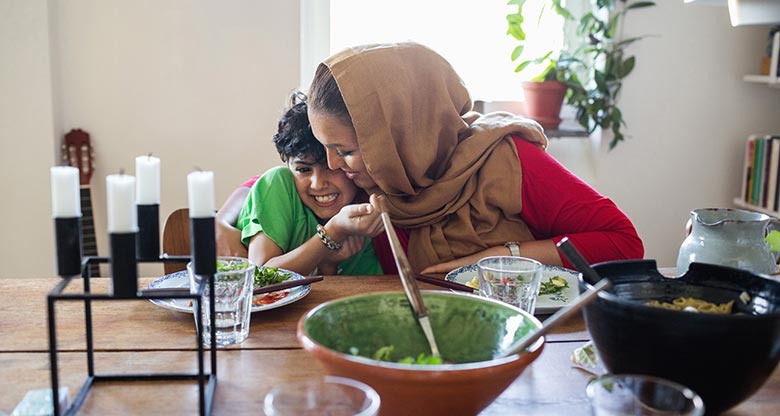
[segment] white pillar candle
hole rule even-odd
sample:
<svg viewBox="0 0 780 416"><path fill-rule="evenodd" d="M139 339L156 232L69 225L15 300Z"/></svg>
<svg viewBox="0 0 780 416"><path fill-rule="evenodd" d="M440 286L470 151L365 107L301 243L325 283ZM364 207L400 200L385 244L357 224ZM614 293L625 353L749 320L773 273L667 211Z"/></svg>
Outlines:
<svg viewBox="0 0 780 416"><path fill-rule="evenodd" d="M73 218L82 216L80 200L79 182L79 171L76 167L57 166L50 169L51 177L52 211L53 218Z"/></svg>
<svg viewBox="0 0 780 416"><path fill-rule="evenodd" d="M135 188L136 180L133 176L121 174L115 174L106 176L108 231L110 233L130 233L138 231L137 220L137 213L135 205Z"/></svg>
<svg viewBox="0 0 780 416"><path fill-rule="evenodd" d="M136 187L137 204L142 205L159 205L160 201L160 159L150 155L136 157L136 167L137 189Z"/></svg>
<svg viewBox="0 0 780 416"><path fill-rule="evenodd" d="M213 172L209 171L196 171L187 175L188 190L189 214L190 218L206 218L215 216L214 178Z"/></svg>

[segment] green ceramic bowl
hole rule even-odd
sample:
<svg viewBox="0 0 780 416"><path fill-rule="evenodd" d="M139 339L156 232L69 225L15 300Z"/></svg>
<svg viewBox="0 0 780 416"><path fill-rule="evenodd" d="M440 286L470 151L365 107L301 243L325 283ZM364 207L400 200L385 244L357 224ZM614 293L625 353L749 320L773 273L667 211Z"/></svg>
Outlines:
<svg viewBox="0 0 780 416"><path fill-rule="evenodd" d="M312 353L323 366L326 373L356 379L372 386L382 397L380 414L476 414L496 398L541 352L544 342L542 338L523 354L496 359L510 344L541 325L537 319L516 307L470 294L440 291L423 291L423 297L439 349L447 363L439 365L421 365L382 361L369 358L380 348L393 345L393 359L430 353L430 348L403 292L373 293L339 299L319 305L301 318L298 325L298 337L304 349Z"/></svg>

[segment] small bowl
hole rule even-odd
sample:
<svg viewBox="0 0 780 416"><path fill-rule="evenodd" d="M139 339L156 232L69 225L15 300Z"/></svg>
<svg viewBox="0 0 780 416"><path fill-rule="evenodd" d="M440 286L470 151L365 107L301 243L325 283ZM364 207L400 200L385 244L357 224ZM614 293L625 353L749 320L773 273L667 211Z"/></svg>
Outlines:
<svg viewBox="0 0 780 416"><path fill-rule="evenodd" d="M609 291L599 293L599 298L584 308L585 321L599 356L609 372L652 375L674 381L690 388L701 396L709 414L717 414L738 404L759 389L773 372L780 360L780 282L743 270L722 266L699 263L692 263L687 273L680 277L666 278L659 273L654 260L609 262L594 265L594 269L604 278L610 279L613 286ZM715 303L734 301L732 314L697 313L649 306L645 303L654 299L668 302L679 297L692 297ZM595 283L582 276L579 284L582 290Z"/></svg>
<svg viewBox="0 0 780 416"><path fill-rule="evenodd" d="M320 380L305 380L280 384L271 389L264 399L264 411L267 416L309 416L332 415L355 416L375 416L380 406L380 399L376 391L369 386L358 381L340 377L327 376Z"/></svg>
<svg viewBox="0 0 780 416"><path fill-rule="evenodd" d="M395 357L417 356L421 353L430 354L429 346L404 294L400 292L373 293L338 299L319 305L301 318L298 324L297 334L301 345L319 361L327 374L359 380L373 387L381 397L380 415L419 414L423 415L477 414L500 395L543 350L543 337L523 354L497 358L509 345L527 333L541 327L541 323L531 315L513 306L470 294L438 291L422 291L423 297L438 346L444 359L453 363L434 365L403 364L366 358L382 347L393 346Z"/></svg>
<svg viewBox="0 0 780 416"><path fill-rule="evenodd" d="M701 397L690 389L680 384L657 377L638 375L628 375L624 374L616 375L607 374L594 379L588 384L586 391L594 415L605 416L632 415L655 416L703 416L705 408Z"/></svg>

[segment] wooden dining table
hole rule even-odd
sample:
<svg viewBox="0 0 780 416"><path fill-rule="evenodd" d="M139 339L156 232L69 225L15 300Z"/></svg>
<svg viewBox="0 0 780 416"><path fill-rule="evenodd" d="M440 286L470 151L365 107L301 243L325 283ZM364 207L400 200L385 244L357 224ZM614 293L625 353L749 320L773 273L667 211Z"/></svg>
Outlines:
<svg viewBox="0 0 780 416"><path fill-rule="evenodd" d="M281 383L321 377L325 374L314 358L302 349L296 337L296 324L307 311L323 302L347 296L379 291L403 291L399 276L379 276L325 276L323 281L315 283L307 296L291 304L252 314L249 338L241 344L219 349L217 353L217 384L212 411L216 415L262 414L263 397L272 387ZM193 314L161 308L144 299L139 300L91 301L96 373L183 372L198 371ZM10 413L28 390L51 387L46 295L59 280L53 278L0 279L0 397L0 412ZM585 387L593 375L573 366L570 358L573 351L590 340L581 315L573 318L547 337L543 353L480 415L577 415L590 413ZM103 382L92 386L79 414L121 414L190 415L198 413L198 387L195 381L136 381L132 382ZM60 387L68 387L72 401L87 377L84 301L59 301L55 303L59 378ZM750 398L727 413L732 416L780 414L780 371L776 369L764 386ZM106 293L110 284L108 278L92 278L92 293ZM67 290L79 293L83 287L77 280ZM138 288L145 288L154 278L140 278ZM425 283L419 283L423 290L447 290Z"/></svg>

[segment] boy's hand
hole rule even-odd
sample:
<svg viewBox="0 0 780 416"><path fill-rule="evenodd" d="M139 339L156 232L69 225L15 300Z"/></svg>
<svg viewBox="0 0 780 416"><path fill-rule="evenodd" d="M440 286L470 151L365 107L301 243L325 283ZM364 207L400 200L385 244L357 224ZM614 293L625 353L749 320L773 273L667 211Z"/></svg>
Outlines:
<svg viewBox="0 0 780 416"><path fill-rule="evenodd" d="M365 237L359 236L350 236L342 241L342 247L339 249L334 251L330 258L334 263L340 263L347 260L361 251L365 243Z"/></svg>
<svg viewBox="0 0 780 416"><path fill-rule="evenodd" d="M332 252L332 255L329 256L327 260L323 260L318 266L318 270L320 274L330 275L334 275L338 273L338 264L347 260L362 250L365 243L365 237L355 236L350 236L343 240L341 248Z"/></svg>
<svg viewBox="0 0 780 416"><path fill-rule="evenodd" d="M248 257L247 247L242 244L241 239L242 234L241 231L234 227L221 221L215 221L215 227L217 254L219 256L227 256Z"/></svg>

